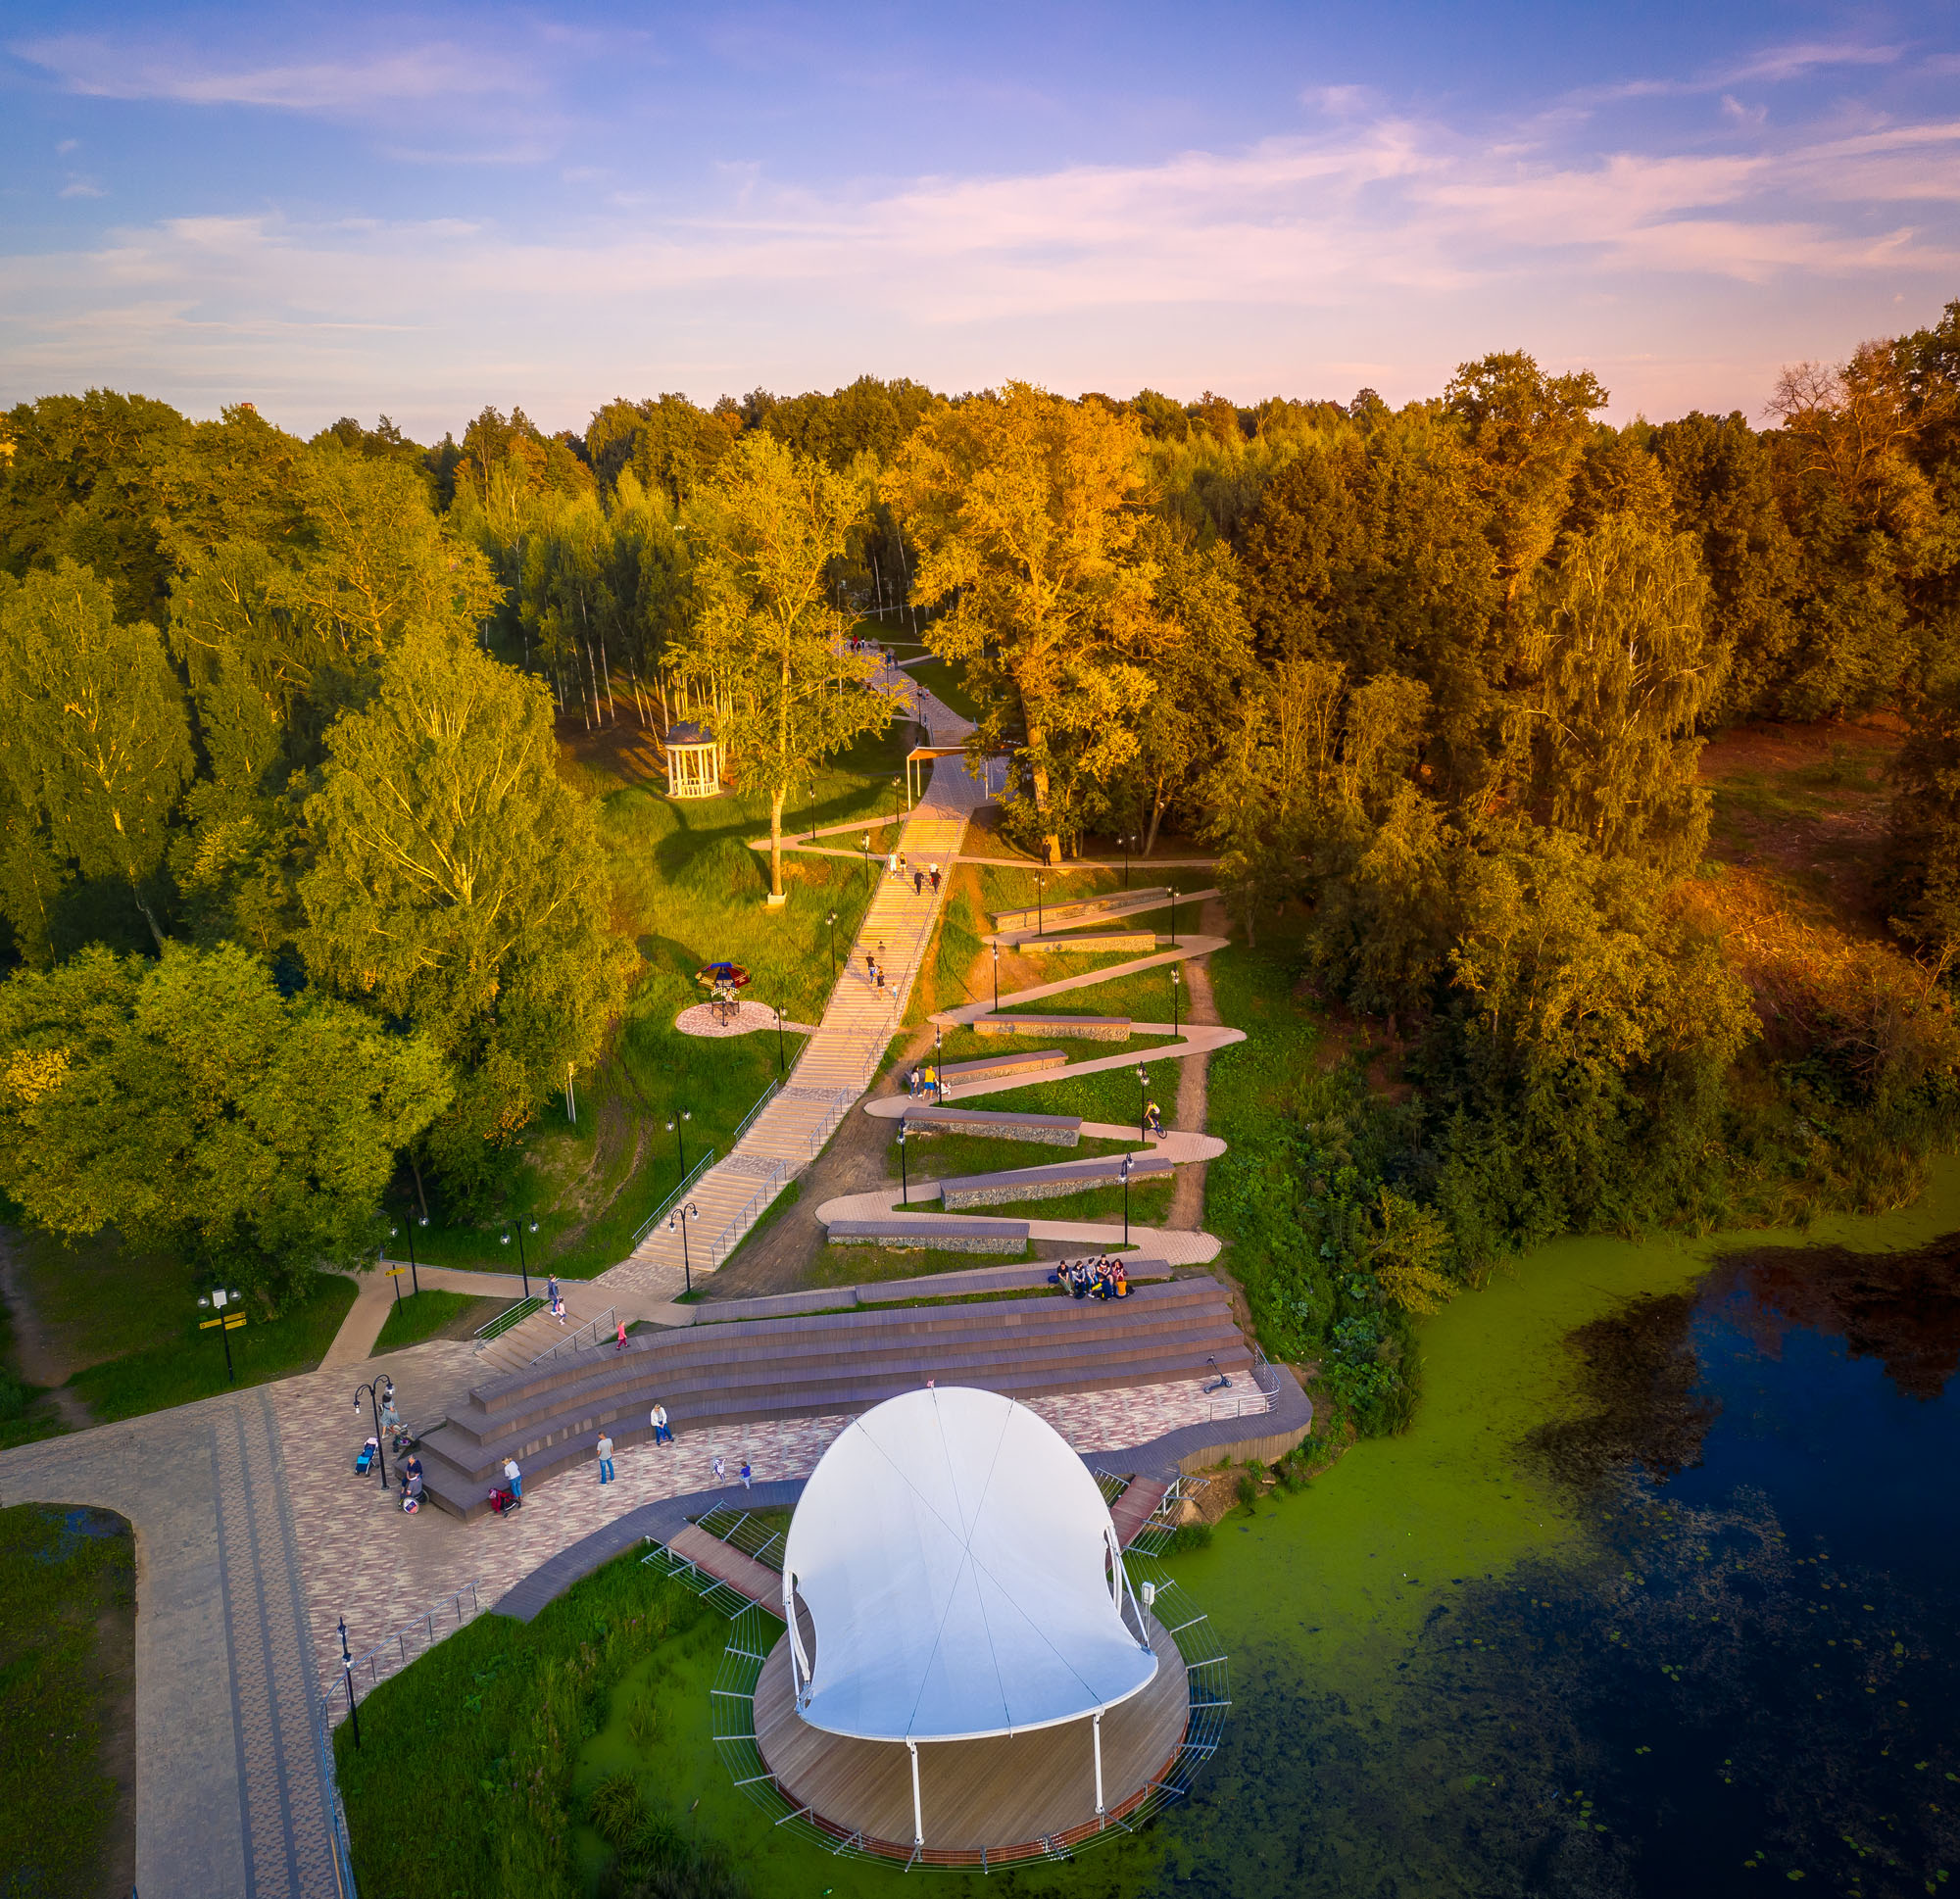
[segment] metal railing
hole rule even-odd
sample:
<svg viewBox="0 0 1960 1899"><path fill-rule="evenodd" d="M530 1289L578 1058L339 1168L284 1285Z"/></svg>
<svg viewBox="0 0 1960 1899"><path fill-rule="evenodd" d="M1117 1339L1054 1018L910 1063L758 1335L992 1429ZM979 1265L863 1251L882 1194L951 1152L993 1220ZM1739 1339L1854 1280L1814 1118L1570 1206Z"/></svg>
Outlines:
<svg viewBox="0 0 1960 1899"><path fill-rule="evenodd" d="M429 1610L341 1667L346 1681L352 1684L356 1700L403 1669L479 1612L478 1583L474 1581L437 1601ZM342 1692L342 1705L329 1708L330 1718L336 1723L347 1713ZM418 1641L413 1654L407 1644L412 1637ZM445 1624L439 1636L435 1626L439 1620ZM469 1610L465 1613L466 1597Z"/></svg>
<svg viewBox="0 0 1960 1899"><path fill-rule="evenodd" d="M544 1308L545 1300L536 1294L519 1299L494 1318L474 1334L480 1344L487 1344L533 1313Z"/></svg>
<svg viewBox="0 0 1960 1899"><path fill-rule="evenodd" d="M596 1344L600 1338L611 1334L614 1328L618 1315L615 1307L608 1307L605 1312L579 1326L573 1333L533 1357L529 1364L533 1366L546 1362L564 1350L576 1350L584 1344Z"/></svg>
<svg viewBox="0 0 1960 1899"><path fill-rule="evenodd" d="M728 1150L732 1154L756 1118L774 1096L781 1086L780 1079L770 1082L745 1116L730 1138Z"/></svg>
<svg viewBox="0 0 1960 1899"><path fill-rule="evenodd" d="M697 1520L700 1529L765 1567L781 1572L785 1545L784 1534L751 1512L718 1505Z"/></svg>
<svg viewBox="0 0 1960 1899"><path fill-rule="evenodd" d="M679 1184L660 1204L635 1232L629 1251L638 1246L672 1210L679 1201L695 1185L715 1159L717 1150L711 1145L688 1171Z"/></svg>
<svg viewBox="0 0 1960 1899"><path fill-rule="evenodd" d="M351 1843L344 1807L337 1780L331 1732L332 1720L326 1696L316 1695L314 1729L325 1794L326 1819L337 1888L338 1899L359 1899L351 1860Z"/></svg>

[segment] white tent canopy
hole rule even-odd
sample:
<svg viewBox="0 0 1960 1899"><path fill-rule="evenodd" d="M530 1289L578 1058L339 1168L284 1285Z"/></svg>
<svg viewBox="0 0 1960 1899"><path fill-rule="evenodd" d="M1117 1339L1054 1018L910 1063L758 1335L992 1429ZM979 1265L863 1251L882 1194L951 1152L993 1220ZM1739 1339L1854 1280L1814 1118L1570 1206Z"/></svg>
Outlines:
<svg viewBox="0 0 1960 1899"><path fill-rule="evenodd" d="M807 1484L788 1534L784 1562L786 1609L800 1594L815 1631L814 1669L789 1618L802 1717L819 1729L869 1740L920 1742L1007 1734L1096 1715L1141 1691L1156 1674L1156 1657L1120 1612L1128 1584L1109 1513L1093 1479L1065 1440L1034 1413L996 1392L953 1388L915 1391L884 1402L855 1421L829 1447Z"/></svg>

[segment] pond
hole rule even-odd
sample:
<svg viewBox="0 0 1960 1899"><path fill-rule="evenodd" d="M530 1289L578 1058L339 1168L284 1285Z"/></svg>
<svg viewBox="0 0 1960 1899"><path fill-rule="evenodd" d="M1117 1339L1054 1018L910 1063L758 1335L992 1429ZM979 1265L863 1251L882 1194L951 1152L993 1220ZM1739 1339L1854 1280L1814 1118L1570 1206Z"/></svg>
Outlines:
<svg viewBox="0 0 1960 1899"><path fill-rule="evenodd" d="M1712 1894L1807 1881L1869 1895L1937 1890L1960 1866L1960 1636L1956 1625L1960 1213L1950 1177L1911 1215L1697 1244L1574 1242L1544 1249L1507 1281L1454 1306L1424 1333L1430 1396L1406 1438L1361 1446L1305 1495L1222 1527L1217 1546L1185 1569L1235 1655L1233 1736L1190 1807L1163 1826L1159 1890L1345 1894Z"/></svg>
<svg viewBox="0 0 1960 1899"><path fill-rule="evenodd" d="M987 1891L1256 1895L1693 1895L1815 1886L1865 1896L1937 1891L1960 1867L1955 1470L1960 1470L1959 1294L1960 1166L1906 1214L1820 1223L1810 1233L1557 1242L1423 1326L1424 1406L1405 1436L1361 1444L1305 1490L1228 1517L1210 1546L1175 1566L1232 1653L1234 1721L1193 1798L1147 1832L1074 1863L995 1876ZM900 1875L775 1837L720 1775L705 1733L711 1652L703 1650L660 1696L672 1724L650 1748L616 1726L588 1749L581 1776L655 1769L673 1806L724 1844L755 1893L889 1891ZM943 1889L981 1891L979 1880L941 1875Z"/></svg>

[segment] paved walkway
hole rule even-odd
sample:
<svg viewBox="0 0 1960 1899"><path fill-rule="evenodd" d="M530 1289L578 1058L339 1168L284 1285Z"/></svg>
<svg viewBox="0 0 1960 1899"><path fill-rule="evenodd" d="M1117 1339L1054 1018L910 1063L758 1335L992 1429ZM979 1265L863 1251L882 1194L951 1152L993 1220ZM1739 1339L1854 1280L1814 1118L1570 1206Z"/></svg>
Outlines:
<svg viewBox="0 0 1960 1899"><path fill-rule="evenodd" d="M661 1222L624 1261L595 1282L607 1292L670 1299L682 1287L684 1264L710 1271L733 1250L788 1180L807 1167L870 1084L901 1022L944 900L946 882L938 893L882 874L817 1030L808 1039L786 1083L754 1119L731 1153L722 1156L689 1188L686 1199L700 1209L685 1242ZM962 842L970 815L985 794L958 757L938 760L925 793L911 812L895 847L912 865L951 864ZM892 694L922 716L936 743L957 743L973 727L901 673ZM882 988L871 980L865 956L876 956L885 978Z"/></svg>
<svg viewBox="0 0 1960 1899"><path fill-rule="evenodd" d="M328 1791L314 1725L321 1658L317 1653L272 1391L263 1388L0 1453L0 1505L38 1502L86 1504L118 1511L135 1528L138 1594L135 1657L136 1886L153 1899L333 1899L338 1892L328 1829ZM340 1397L343 1436L348 1418L344 1373L323 1373ZM316 1562L334 1562L336 1552L316 1549Z"/></svg>

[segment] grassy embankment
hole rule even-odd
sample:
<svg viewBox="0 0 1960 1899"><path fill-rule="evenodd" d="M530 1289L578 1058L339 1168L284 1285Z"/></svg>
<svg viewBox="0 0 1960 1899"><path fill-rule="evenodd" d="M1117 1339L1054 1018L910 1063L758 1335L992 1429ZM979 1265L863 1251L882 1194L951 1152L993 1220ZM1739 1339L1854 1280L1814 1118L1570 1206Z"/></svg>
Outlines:
<svg viewBox="0 0 1960 1899"><path fill-rule="evenodd" d="M614 876L614 924L637 956L625 1015L596 1072L579 1080L576 1127L556 1096L526 1132L513 1166L508 1201L540 1224L525 1240L532 1267L575 1278L601 1273L628 1252L637 1227L678 1183L681 1149L663 1124L685 1108L684 1152L691 1168L710 1146L719 1151L776 1075L781 1059L793 1064L803 1038L767 1032L718 1040L684 1036L672 1026L677 1012L706 998L694 973L710 959L740 962L753 977L743 995L806 1023L818 1020L831 987L831 943L845 956L872 887L860 859L793 852L784 856L785 906L766 909L769 858L748 843L767 834L767 803L760 794L727 793L712 800L677 803L665 799L651 745L635 726L567 745L566 776L602 801L601 827ZM902 769L902 747L891 736L862 741L819 773L813 786L785 808L785 838L835 823L870 822L889 809L890 779ZM437 1265L509 1270L501 1218L447 1220L432 1202L432 1225L416 1233L419 1255ZM873 849L884 841L884 826L873 823Z"/></svg>
<svg viewBox="0 0 1960 1899"><path fill-rule="evenodd" d="M371 1353L377 1356L435 1339L468 1339L511 1303L507 1298L481 1298L432 1288L406 1296L391 1307Z"/></svg>
<svg viewBox="0 0 1960 1899"><path fill-rule="evenodd" d="M34 1504L0 1510L0 1734L8 1737L5 1772L0 1774L0 1889L10 1895L89 1895L131 1890L134 1869L134 1551L128 1524L111 1512Z"/></svg>

